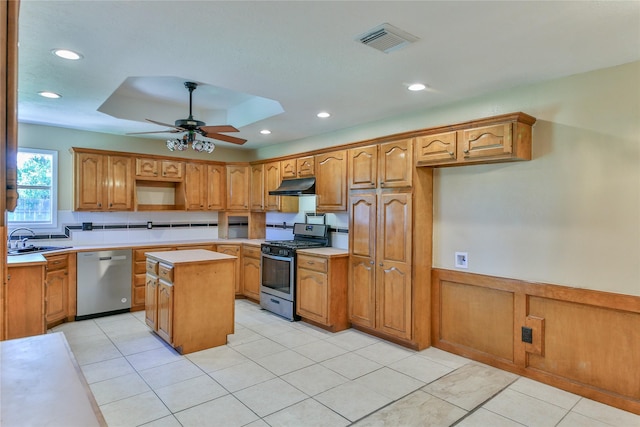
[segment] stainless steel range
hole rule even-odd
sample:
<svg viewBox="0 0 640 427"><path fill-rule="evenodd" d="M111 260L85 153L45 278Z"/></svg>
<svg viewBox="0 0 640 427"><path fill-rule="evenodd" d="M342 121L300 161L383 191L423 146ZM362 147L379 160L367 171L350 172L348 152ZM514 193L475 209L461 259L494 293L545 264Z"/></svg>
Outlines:
<svg viewBox="0 0 640 427"><path fill-rule="evenodd" d="M329 225L320 224L294 223L294 240L267 241L261 245L261 264L260 303L261 307L292 321L300 319L295 313L296 265L296 249L330 246Z"/></svg>

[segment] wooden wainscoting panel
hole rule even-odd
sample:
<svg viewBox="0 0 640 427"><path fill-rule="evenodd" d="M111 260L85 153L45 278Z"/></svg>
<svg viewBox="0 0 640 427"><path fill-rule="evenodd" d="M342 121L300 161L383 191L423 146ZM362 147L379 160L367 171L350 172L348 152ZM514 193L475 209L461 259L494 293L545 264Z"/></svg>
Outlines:
<svg viewBox="0 0 640 427"><path fill-rule="evenodd" d="M529 297L529 314L537 316L545 319L545 343L544 356L529 355L528 366L537 369L620 394L640 401L640 313L632 313L607 308L537 297Z"/></svg>
<svg viewBox="0 0 640 427"><path fill-rule="evenodd" d="M512 292L446 281L440 281L440 298L439 339L455 345L459 345L492 355L498 358L513 362L514 356L513 344L514 328L513 321L514 297Z"/></svg>

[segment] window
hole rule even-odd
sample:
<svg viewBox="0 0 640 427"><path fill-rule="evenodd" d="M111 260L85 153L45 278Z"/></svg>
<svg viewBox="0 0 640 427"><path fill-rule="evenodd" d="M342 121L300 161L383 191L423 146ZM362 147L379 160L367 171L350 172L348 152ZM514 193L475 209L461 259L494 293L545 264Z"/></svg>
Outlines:
<svg viewBox="0 0 640 427"><path fill-rule="evenodd" d="M15 211L8 213L9 226L22 226L34 228L57 228L57 151L26 148L19 148L17 156L17 175L19 199Z"/></svg>

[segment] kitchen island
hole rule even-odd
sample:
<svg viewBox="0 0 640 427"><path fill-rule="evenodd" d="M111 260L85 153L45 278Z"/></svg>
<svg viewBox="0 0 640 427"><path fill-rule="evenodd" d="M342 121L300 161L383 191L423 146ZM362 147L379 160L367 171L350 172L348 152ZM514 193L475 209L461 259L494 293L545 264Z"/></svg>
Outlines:
<svg viewBox="0 0 640 427"><path fill-rule="evenodd" d="M235 263L236 257L203 249L175 251L146 252L146 278L145 317L147 325L156 333L180 353L184 354L226 344L228 334L234 333L235 287Z"/></svg>

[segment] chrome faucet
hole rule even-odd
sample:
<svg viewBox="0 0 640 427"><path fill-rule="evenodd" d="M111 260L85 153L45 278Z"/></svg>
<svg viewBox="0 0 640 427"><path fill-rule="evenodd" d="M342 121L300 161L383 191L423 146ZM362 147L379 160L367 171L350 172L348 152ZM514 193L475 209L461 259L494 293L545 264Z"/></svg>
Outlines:
<svg viewBox="0 0 640 427"><path fill-rule="evenodd" d="M8 239L7 245L11 250L11 242L14 234L18 231L23 230L27 231L32 234L31 235L30 237L35 237L36 233L32 230L28 228L24 227L19 227L10 232ZM27 240L28 242L29 237L25 237L16 242L16 249L20 243L23 248L27 245L26 244ZM19 235L22 237L22 234Z"/></svg>

